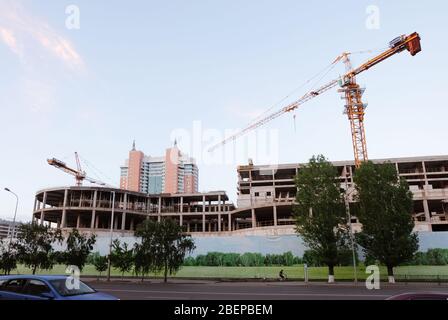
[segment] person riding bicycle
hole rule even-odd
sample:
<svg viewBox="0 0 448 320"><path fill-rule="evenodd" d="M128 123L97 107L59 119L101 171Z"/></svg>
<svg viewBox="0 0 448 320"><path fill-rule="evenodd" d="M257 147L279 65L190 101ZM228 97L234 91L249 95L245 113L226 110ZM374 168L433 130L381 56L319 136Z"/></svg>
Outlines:
<svg viewBox="0 0 448 320"><path fill-rule="evenodd" d="M284 274L283 268L281 271L280 269L279 276L280 280L285 280L286 278L286 276Z"/></svg>

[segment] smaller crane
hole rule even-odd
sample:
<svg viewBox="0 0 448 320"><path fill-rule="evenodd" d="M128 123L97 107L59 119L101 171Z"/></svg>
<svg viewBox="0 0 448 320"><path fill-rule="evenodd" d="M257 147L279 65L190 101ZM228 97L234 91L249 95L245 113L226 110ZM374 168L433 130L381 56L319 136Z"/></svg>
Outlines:
<svg viewBox="0 0 448 320"><path fill-rule="evenodd" d="M69 167L62 161L55 158L49 159L47 159L47 163L50 165L55 167L65 172L74 176L76 181L76 185L78 186L82 186L83 179L84 180L86 180L92 183L100 185L105 185L107 184L103 182L95 179L89 178L86 174L86 172L82 170L78 154L79 153L75 152L75 160L76 158L77 169L74 169Z"/></svg>

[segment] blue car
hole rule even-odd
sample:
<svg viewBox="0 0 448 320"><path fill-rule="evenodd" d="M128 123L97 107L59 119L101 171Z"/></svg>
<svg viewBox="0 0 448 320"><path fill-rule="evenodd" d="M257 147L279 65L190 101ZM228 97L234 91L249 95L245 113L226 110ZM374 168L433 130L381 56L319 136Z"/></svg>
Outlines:
<svg viewBox="0 0 448 320"><path fill-rule="evenodd" d="M108 294L102 293L97 291L81 281L75 286L71 285L71 279L67 279L69 276L29 275L15 275L13 276L0 276L0 300L120 300L115 297Z"/></svg>

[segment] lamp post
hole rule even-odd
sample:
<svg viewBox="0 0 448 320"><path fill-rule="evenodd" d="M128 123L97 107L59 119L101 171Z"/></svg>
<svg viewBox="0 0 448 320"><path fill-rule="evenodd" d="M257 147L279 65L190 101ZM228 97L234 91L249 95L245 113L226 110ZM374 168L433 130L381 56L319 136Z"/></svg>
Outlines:
<svg viewBox="0 0 448 320"><path fill-rule="evenodd" d="M355 241L353 233L352 225L351 220L351 216L349 202L349 196L352 192L348 193L348 186L347 173L345 176L345 187L346 185L345 192L345 204L348 221L350 237L351 246L353 263L354 273L354 282L357 283L357 266L356 262L355 245Z"/></svg>
<svg viewBox="0 0 448 320"><path fill-rule="evenodd" d="M115 197L115 191L112 191L111 195L112 199L111 219L110 236L109 250L108 261L108 268L107 281L110 281L111 265L111 257L112 249L113 235L114 217Z"/></svg>
<svg viewBox="0 0 448 320"><path fill-rule="evenodd" d="M12 230L10 230L9 239L8 249L8 253L10 252L10 248L15 230L15 224L17 211L19 199L16 193L15 193L8 188L5 187L4 190L11 193L12 194L16 197L16 204L15 209L12 226Z"/></svg>

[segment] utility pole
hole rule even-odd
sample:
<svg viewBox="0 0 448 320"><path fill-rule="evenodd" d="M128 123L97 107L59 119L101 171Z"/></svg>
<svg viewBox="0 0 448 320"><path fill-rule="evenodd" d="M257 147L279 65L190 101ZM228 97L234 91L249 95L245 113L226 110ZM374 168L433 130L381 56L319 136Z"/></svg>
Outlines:
<svg viewBox="0 0 448 320"><path fill-rule="evenodd" d="M114 217L115 197L115 191L112 191L111 195L112 201L111 208L112 206L111 213L111 218L110 237L109 251L108 260L108 268L107 281L110 281L111 269L111 255L112 251L113 235Z"/></svg>

